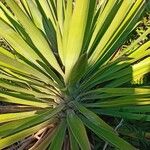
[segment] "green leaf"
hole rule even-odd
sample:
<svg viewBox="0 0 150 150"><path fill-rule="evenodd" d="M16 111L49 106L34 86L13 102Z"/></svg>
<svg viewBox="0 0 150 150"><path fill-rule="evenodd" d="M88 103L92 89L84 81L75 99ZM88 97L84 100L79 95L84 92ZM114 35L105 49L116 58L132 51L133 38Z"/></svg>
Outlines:
<svg viewBox="0 0 150 150"><path fill-rule="evenodd" d="M117 5L118 5L118 1L114 0L116 1L112 0L110 0L106 3L108 4L105 6L103 11L102 12L100 11L96 22L95 25L95 27L92 35L88 46L88 51L90 54L92 52L89 52L90 51L92 50L93 52L94 49L91 49L92 45L96 43L94 42L97 41L98 37L99 35L100 37L103 28L102 27L107 25L103 24L107 21L108 23L107 18L108 17L111 12L112 14L112 10L116 4Z"/></svg>
<svg viewBox="0 0 150 150"><path fill-rule="evenodd" d="M4 138L5 137L10 136L24 130L35 126L39 124L48 120L50 120L48 121L52 123L57 121L56 120L56 119L53 118L53 114L52 113L50 118L45 120L45 116L50 114L47 113L51 113L49 112L53 113L52 110L46 110L44 111L39 112L41 111L39 111L37 115L30 117L29 117L22 119L18 120L14 120L10 122L6 123L1 126L0 127L0 138Z"/></svg>
<svg viewBox="0 0 150 150"><path fill-rule="evenodd" d="M84 0L76 0L76 2L72 17L71 16L71 20L68 30L69 28L68 39L65 53L65 70L66 68L65 72L65 76L66 80L68 79L70 72L72 68L75 64L78 59L82 48L82 44L84 37L84 36L86 25L88 14L90 1Z"/></svg>
<svg viewBox="0 0 150 150"><path fill-rule="evenodd" d="M68 111L67 116L67 121L69 128L73 134L73 135L77 141L80 146L81 149L84 150L91 150L90 144L89 142L85 128L82 122L73 111Z"/></svg>
<svg viewBox="0 0 150 150"><path fill-rule="evenodd" d="M145 74L149 73L150 71L150 66L149 68L150 64L150 57L147 58L142 61L138 63L133 66L133 73L132 77L133 75L133 80L135 80L140 77L144 75ZM150 42L149 43L150 45Z"/></svg>
<svg viewBox="0 0 150 150"><path fill-rule="evenodd" d="M43 98L41 97L45 98L47 97L50 98L54 98L54 95L50 94L51 93L48 94L40 92L37 92L30 88L26 89L28 88L21 87L16 85L12 85L8 82L1 82L0 80L0 87L2 87L12 91L16 91L17 93L21 92L20 93L28 94L32 95L37 98Z"/></svg>
<svg viewBox="0 0 150 150"><path fill-rule="evenodd" d="M83 106L77 102L73 102L73 103L79 111L81 113L89 120L94 124L101 127L102 128L109 130L110 132L114 132L114 129L112 128L99 117L94 113L88 109L87 109Z"/></svg>
<svg viewBox="0 0 150 150"><path fill-rule="evenodd" d="M62 148L63 142L65 138L66 126L66 121L67 120L63 119L62 120L58 126L57 130L56 131L54 136L53 137L51 144L49 148L49 150L61 150Z"/></svg>
<svg viewBox="0 0 150 150"><path fill-rule="evenodd" d="M41 7L39 7L40 11L41 12L42 12L43 16L44 16L48 19L47 20L51 21L53 26L54 26L54 29L56 29L56 23L57 21L55 12L56 10L54 9L56 9L54 5L54 0L49 1L45 0L41 0L43 1L35 1L38 6L38 2L39 3ZM43 13L42 11L43 10Z"/></svg>
<svg viewBox="0 0 150 150"><path fill-rule="evenodd" d="M94 133L105 141L107 141L114 146L119 149L124 150L128 149L129 150L134 150L137 148L135 148L121 138L115 133L113 132L109 132L111 131L107 130L95 125L95 124L86 119L85 118L85 117L80 116L87 127L93 131Z"/></svg>
<svg viewBox="0 0 150 150"><path fill-rule="evenodd" d="M87 55L86 53L81 55L76 63L73 68L69 76L68 80L66 84L69 86L67 87L75 86L76 82L77 84L79 80L82 76L86 70L88 60Z"/></svg>
<svg viewBox="0 0 150 150"><path fill-rule="evenodd" d="M56 37L57 31L56 32L57 27L56 25L57 23L56 16L53 9L55 9L52 6L52 1L43 0L41 1L35 1L36 4L42 16L42 20L44 31L45 34L50 43L50 47L55 51L57 51L57 41Z"/></svg>
<svg viewBox="0 0 150 150"><path fill-rule="evenodd" d="M22 63L18 61L16 61L16 59L11 58L1 53L0 54L0 66L6 67L7 68L13 71L14 71L24 74L28 76L31 76L31 78L34 78L35 75L36 78L40 78L42 80L46 80L44 81L50 82L50 79L48 78L43 74L37 70L33 68L32 67Z"/></svg>
<svg viewBox="0 0 150 150"><path fill-rule="evenodd" d="M90 0L89 9L88 13L88 17L85 31L83 43L82 50L82 54L87 52L87 49L89 48L87 48L89 44L89 41L91 40L91 36L92 37L94 36L90 34L94 33L93 32L93 28L96 23L94 21L94 14L96 9L97 3L96 5L97 0Z"/></svg>
<svg viewBox="0 0 150 150"><path fill-rule="evenodd" d="M2 123L10 121L17 120L29 117L38 115L35 113L38 111L30 111L28 112L24 112L14 113L0 114L0 123Z"/></svg>
<svg viewBox="0 0 150 150"><path fill-rule="evenodd" d="M30 118L26 118L22 119L9 122L4 124L0 126L0 139L4 137L6 137L10 135L13 135L11 134L16 132L13 132L14 130L28 121L32 120L34 118L32 117L28 117Z"/></svg>
<svg viewBox="0 0 150 150"><path fill-rule="evenodd" d="M67 44L68 40L69 29L68 31L70 24L70 20L72 16L73 6L73 0L68 0L67 3L66 10L65 8L65 12L64 16L65 14L64 23L63 33L62 36L63 36L62 39L62 49L60 50L58 50L60 56L62 60L63 64L65 64L66 49Z"/></svg>
<svg viewBox="0 0 150 150"><path fill-rule="evenodd" d="M109 110L101 110L101 114L110 115L108 116L118 117L130 120L137 120L146 121L150 121L150 115L144 114L136 114L139 112L136 113L124 112ZM138 109L137 111L139 111Z"/></svg>
<svg viewBox="0 0 150 150"><path fill-rule="evenodd" d="M57 107L59 108L56 108L52 110L44 110L46 111L39 114L36 116L31 117L20 120L15 121L8 123L5 125L5 124L0 127L0 137L5 138L5 136L8 137L12 135L14 135L21 132L22 131L29 129L37 125L45 122L54 123L59 120L56 119L58 118L55 118L57 114L58 113L60 112L62 108L61 107Z"/></svg>
<svg viewBox="0 0 150 150"><path fill-rule="evenodd" d="M134 29L135 25L145 8L145 4L146 5L144 1L142 0L137 0L139 1L135 1L135 4L134 2L131 8L125 17L125 19L124 19L119 27L108 42L107 43L103 50L103 54L99 58L97 65L98 65L108 62L116 51L117 48L121 46L122 43L126 41L126 39L130 32Z"/></svg>
<svg viewBox="0 0 150 150"><path fill-rule="evenodd" d="M58 22L60 29L61 34L63 30L63 23L64 17L63 19L64 15L63 7L64 3L63 5L64 1L65 0L59 0L61 1L56 1L57 3L57 12Z"/></svg>
<svg viewBox="0 0 150 150"><path fill-rule="evenodd" d="M44 28L43 24L42 20L43 22L42 18L43 19L41 14L39 10L33 0L26 0L27 6L28 4L29 11L31 14L32 19L36 26L44 32Z"/></svg>
<svg viewBox="0 0 150 150"><path fill-rule="evenodd" d="M111 108L107 108L109 109L105 108L106 112L107 110L118 111L123 112L127 112L131 113L129 112L138 113L143 113L150 112L150 106L149 105L145 106L133 106L123 107L119 108L121 107ZM97 110L96 111L97 113Z"/></svg>
<svg viewBox="0 0 150 150"><path fill-rule="evenodd" d="M119 98L113 99L115 100L110 100L101 102L86 104L85 105L85 106L90 107L101 108L99 107L103 108L107 107L105 108L117 107L121 107L135 105L135 106L138 105L136 106L141 105L149 105L150 103L148 95L142 98L139 97L139 99L137 95L137 97L127 96Z"/></svg>
<svg viewBox="0 0 150 150"><path fill-rule="evenodd" d="M70 146L71 150L79 150L79 147L77 142L72 132L71 131L70 129L69 132Z"/></svg>
<svg viewBox="0 0 150 150"><path fill-rule="evenodd" d="M32 99L28 98L28 99L23 98L25 99L22 98L11 96L7 94L1 93L0 92L1 101L3 102L7 102L17 104L21 104L31 106L43 108L45 108L51 106L47 103L40 102L36 101L33 101Z"/></svg>
<svg viewBox="0 0 150 150"><path fill-rule="evenodd" d="M54 86L57 86L55 87L60 86L60 88L64 86L63 82L58 76L50 67L43 63L39 61L38 62L50 76L52 79L58 83L58 86L57 84Z"/></svg>
<svg viewBox="0 0 150 150"><path fill-rule="evenodd" d="M15 1L11 0L6 0L7 3L15 14L20 23L21 23L30 37L33 43L38 49L40 52L44 57L47 61L48 62L61 74L63 75L63 73L53 53L47 41L44 37L40 30L35 26L31 20L29 20L29 19L19 7L16 3Z"/></svg>
<svg viewBox="0 0 150 150"><path fill-rule="evenodd" d="M127 0L128 1L123 1L116 14L109 27L103 36L95 50L91 56L89 60L90 65L91 64L95 63L98 59L99 58L101 57L101 59L103 54L105 54L102 52L105 52L103 48L104 48L115 33L123 21L130 10L133 4L133 1ZM115 10L115 7L114 8Z"/></svg>
<svg viewBox="0 0 150 150"><path fill-rule="evenodd" d="M141 95L145 96L143 95L148 95L150 92L150 88L146 87L142 87L144 88L101 88L89 91L84 93L78 96L80 97L77 97L83 100L90 99L97 99L106 98L110 98L118 96L130 96Z"/></svg>
<svg viewBox="0 0 150 150"><path fill-rule="evenodd" d="M43 128L49 124L49 121L45 121L47 122L44 122L40 124L35 126L22 131L17 133L10 136L8 136L4 138L0 139L0 149L6 148L6 147L11 145L16 142L20 140L22 140L26 137L33 134Z"/></svg>
<svg viewBox="0 0 150 150"><path fill-rule="evenodd" d="M41 59L35 52L22 38L17 32L13 30L14 29L10 27L7 23L0 19L0 35L4 38L5 38L8 43L14 48L16 52L25 57L30 61L35 64L37 65L36 59L37 60L41 60Z"/></svg>
<svg viewBox="0 0 150 150"><path fill-rule="evenodd" d="M13 27L13 21L16 22L17 22L16 18L15 18L11 12L10 12L8 8L6 8L6 7L1 1L0 3L0 10L1 14L0 12L0 18L1 18L6 21L9 25Z"/></svg>
<svg viewBox="0 0 150 150"><path fill-rule="evenodd" d="M0 48L0 53L1 53L9 57L14 59L15 57L16 56L9 51L1 47ZM17 59L17 58L16 57L16 59Z"/></svg>
<svg viewBox="0 0 150 150"><path fill-rule="evenodd" d="M53 121L58 119L55 117L57 116L60 111L61 113L61 110L65 107L62 105L58 106L57 107L53 109L48 109L50 110L46 111L43 113L39 115L34 117L33 119L28 121L24 124L15 130L21 130L25 129L30 128L30 127L43 122L48 120L53 119Z"/></svg>

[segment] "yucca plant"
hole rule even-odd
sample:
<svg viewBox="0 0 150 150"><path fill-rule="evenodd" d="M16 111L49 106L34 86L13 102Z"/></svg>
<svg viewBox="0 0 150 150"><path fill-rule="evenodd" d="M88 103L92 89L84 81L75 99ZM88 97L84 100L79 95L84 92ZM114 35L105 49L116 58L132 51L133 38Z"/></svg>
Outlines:
<svg viewBox="0 0 150 150"><path fill-rule="evenodd" d="M150 71L150 40L142 45L138 43L150 33L150 27L136 40L124 49L120 48L127 39L127 37L136 26L137 22L149 1L141 0L49 0L6 0L7 8L0 2L0 35L9 44L10 51L0 47L0 100L3 104L0 108L0 149L3 149L14 144L18 141L23 141L19 149L40 150L59 150L64 149L79 150L77 149L87 150L94 149L93 139L89 136L92 134L109 143L112 147L123 150L133 150L137 149L119 136L115 129L114 125L110 126L109 118L105 120L106 116L121 118L137 120L150 121L150 88L148 87L135 84L138 80Z"/></svg>

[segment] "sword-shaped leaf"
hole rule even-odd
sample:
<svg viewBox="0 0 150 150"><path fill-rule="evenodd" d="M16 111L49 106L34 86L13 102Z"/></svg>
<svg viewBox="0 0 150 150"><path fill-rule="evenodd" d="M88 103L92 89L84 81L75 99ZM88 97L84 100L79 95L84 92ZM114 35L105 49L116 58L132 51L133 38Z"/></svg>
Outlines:
<svg viewBox="0 0 150 150"><path fill-rule="evenodd" d="M82 150L91 150L90 144L88 139L86 131L84 126L83 123L76 114L72 111L68 111L67 117L67 121L69 128L71 131L73 135L77 141L79 145Z"/></svg>

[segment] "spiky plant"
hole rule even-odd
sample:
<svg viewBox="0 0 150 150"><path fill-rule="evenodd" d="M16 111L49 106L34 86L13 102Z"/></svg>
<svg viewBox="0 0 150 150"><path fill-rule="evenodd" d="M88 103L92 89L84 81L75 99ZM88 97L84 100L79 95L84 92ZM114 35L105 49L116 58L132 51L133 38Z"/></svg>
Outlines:
<svg viewBox="0 0 150 150"><path fill-rule="evenodd" d="M80 149L87 150L93 149L94 145L93 140L89 135L94 134L114 147L123 150L131 150L137 149L121 138L115 130L104 121L110 123L108 116L106 121L104 115L115 117L139 120L150 121L150 91L149 87L135 87L134 83L150 71L150 40L140 46L139 41L146 37L150 31L150 27L136 40L128 47L122 50L120 48L126 40L130 32L134 29L136 24L148 1L142 0L70 0L23 0L19 1L11 0L6 0L7 6L12 10L10 11L0 2L0 36L4 38L11 48L9 51L1 47L0 52L0 100L4 106L0 106L0 149L3 149L18 141L22 141L22 146L27 149L34 150L46 150L44 149L57 150L66 149L76 150ZM38 138L34 139L38 132Z"/></svg>

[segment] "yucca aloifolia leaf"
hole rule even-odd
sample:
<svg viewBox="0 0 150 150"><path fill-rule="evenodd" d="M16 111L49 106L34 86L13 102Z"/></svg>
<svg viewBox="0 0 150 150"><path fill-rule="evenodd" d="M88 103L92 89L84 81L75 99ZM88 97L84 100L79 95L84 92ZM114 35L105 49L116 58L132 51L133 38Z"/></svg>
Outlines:
<svg viewBox="0 0 150 150"><path fill-rule="evenodd" d="M66 126L67 128L66 124L66 120L63 119L58 126L57 131L56 129L55 135L54 135L49 149L52 150L61 150L63 143L63 142L65 138Z"/></svg>
<svg viewBox="0 0 150 150"><path fill-rule="evenodd" d="M54 10L55 10L55 7L53 5L53 1L50 1L44 0L42 1L35 1L36 4L42 16L43 30L43 31L45 34L50 43L50 45L54 51L57 51L57 44L58 46L56 37L57 33L57 22L56 20L57 16Z"/></svg>
<svg viewBox="0 0 150 150"><path fill-rule="evenodd" d="M35 133L36 132L43 128L49 124L49 121L45 121L47 122L44 122L40 124L35 126L28 129L26 129L20 132L9 136L5 138L0 139L0 148L2 149L18 141L19 140L23 139L28 136Z"/></svg>
<svg viewBox="0 0 150 150"><path fill-rule="evenodd" d="M6 138L4 135L0 140L0 144L1 142L3 143L1 144L0 145L0 149L1 147L3 148L5 144L5 147L10 145L14 143L18 140L25 138L27 136L31 135L39 130L52 122L55 122L52 117L58 113L63 107L59 107L59 108L53 110L49 110L45 113L42 113L38 115L31 118L30 117L26 117L26 122L21 122L21 124L19 124L18 128L13 129L15 130L11 130L10 129L9 134L7 132L6 134L8 134ZM41 125L45 125L43 126L41 128ZM2 130L3 132L3 129Z"/></svg>
<svg viewBox="0 0 150 150"><path fill-rule="evenodd" d="M82 122L75 113L71 111L72 112L68 111L67 117L67 121L70 129L73 135L77 141L80 146L82 150L86 149L88 150L92 149L90 147L90 145L86 132L85 128Z"/></svg>
<svg viewBox="0 0 150 150"><path fill-rule="evenodd" d="M64 4L65 6L64 2L65 4L64 0L59 0L61 1L57 1L57 9L58 23L60 28L60 32L62 35L63 27L64 13L64 6L65 8Z"/></svg>
<svg viewBox="0 0 150 150"><path fill-rule="evenodd" d="M27 6L25 7L28 8L30 13L31 13L31 17L36 26L44 32L44 27L42 21L42 16L36 5L33 0L27 0L26 3Z"/></svg>
<svg viewBox="0 0 150 150"><path fill-rule="evenodd" d="M109 110L116 111L127 112L131 113L129 112L133 113L137 113L140 112L141 113L150 112L150 108L149 110L150 106L149 105L145 106L135 106L121 107L123 108L119 107L120 108L117 107L109 109L111 108L106 109L108 108L100 109L97 111L102 111L107 110L105 111Z"/></svg>
<svg viewBox="0 0 150 150"><path fill-rule="evenodd" d="M99 136L107 139L104 139L109 141L113 136L113 139L116 139L114 140L115 141L111 140L111 143L115 145L116 147L121 148L121 146L128 147L128 149L132 149L133 147L125 141L124 141L120 138L118 136L112 128L109 127L111 126L109 126L96 115L95 114L84 107L77 103L75 103L76 106L79 110L84 116L86 118L89 120L89 123L85 121L85 124L90 128L92 129L90 130L95 130L95 133ZM97 133L101 130L103 132L99 133ZM104 134L108 134L108 138L107 135Z"/></svg>
<svg viewBox="0 0 150 150"><path fill-rule="evenodd" d="M74 136L73 137L73 132L72 134L71 130L69 130L70 144L70 146L71 150L79 150L79 147L77 142Z"/></svg>
<svg viewBox="0 0 150 150"><path fill-rule="evenodd" d="M147 75L150 71L150 43L147 38L150 31L149 27L135 40L128 45L128 37L132 30L136 27L140 17L149 2L145 0L53 0L6 0L6 6L0 2L0 35L7 44L6 48L0 47L0 100L4 106L0 106L0 149L6 148L11 149L13 144L18 141L23 141L28 145L24 148L31 150L59 150L63 149L72 150L86 150L95 149L95 142L98 137L109 144L113 149L132 150L136 149L131 144L120 137L116 130L118 126L115 117L120 118L134 120L150 121L150 105L149 86L135 85L137 81ZM105 115L111 116L111 119L107 119L108 124L105 119ZM25 141L28 136L31 140L34 136L34 141ZM24 145L17 145L21 150ZM99 149L103 149L104 145L100 145Z"/></svg>
<svg viewBox="0 0 150 150"><path fill-rule="evenodd" d="M107 102L102 102L92 103L89 105L87 106L92 107L98 108L117 107L121 107L135 105L148 105L150 104L149 100L150 98L148 97L140 98L136 97L126 96L127 97L119 98L118 98L112 101L110 100Z"/></svg>
<svg viewBox="0 0 150 150"><path fill-rule="evenodd" d="M29 88L25 87L27 88L23 87L25 88L18 86L20 85L16 86L18 85L13 85L8 82L2 81L0 81L0 87L10 90L14 92L21 93L23 96L23 94L30 95L37 98L54 98L54 93L51 93L51 95L49 90L48 93L48 94L40 92L41 91L37 92L36 90Z"/></svg>
<svg viewBox="0 0 150 150"><path fill-rule="evenodd" d="M127 119L130 120L130 119L133 120L141 120L150 121L150 115L142 114L133 113L125 112L116 111L110 110L100 110L102 114L108 115L112 116L110 115L114 116Z"/></svg>
<svg viewBox="0 0 150 150"><path fill-rule="evenodd" d="M145 87L146 88L142 87L144 88L101 88L94 90L89 91L84 93L84 94L79 95L79 97L83 100L87 99L85 98L92 99L92 98L95 99L106 98L118 96L131 96L129 95L133 96L140 95L145 96L143 95L148 95L150 91L150 89Z"/></svg>
<svg viewBox="0 0 150 150"><path fill-rule="evenodd" d="M15 60L17 59L13 59L1 53L0 54L0 65L4 67L9 68L10 70L22 73L27 74L27 76L35 76L35 78L38 74L38 77L36 78L40 78L43 79L41 78L45 79L44 78L48 80L49 79L37 70L31 67L32 66L25 65L25 64L18 61Z"/></svg>
<svg viewBox="0 0 150 150"><path fill-rule="evenodd" d="M29 6L28 8L27 1L25 0L20 1L18 0L14 0L23 11L26 15L31 16L31 13L29 11Z"/></svg>
<svg viewBox="0 0 150 150"><path fill-rule="evenodd" d="M88 62L88 58L86 53L84 54L83 54L80 56L78 61L77 61L72 69L72 70L69 76L68 80L66 84L68 87L75 87L73 86L77 85L78 82L84 73L85 73Z"/></svg>
<svg viewBox="0 0 150 150"><path fill-rule="evenodd" d="M62 39L61 43L62 41L62 49L57 50L59 51L59 54L62 60L63 64L65 64L66 46L67 46L68 38L69 31L68 28L69 30L70 20L72 16L73 6L72 2L73 4L73 0L68 0L64 14L65 18L64 19L63 30L62 37L63 35Z"/></svg>
<svg viewBox="0 0 150 150"><path fill-rule="evenodd" d="M33 101L35 100L37 99L32 100L34 99L29 97L19 98L19 95L18 98L16 94L15 96L13 95L12 97L12 94L6 93L0 93L1 101L4 102L12 103L17 104L27 105L36 107L45 108L50 106L52 106L48 104L37 100L38 101Z"/></svg>
<svg viewBox="0 0 150 150"><path fill-rule="evenodd" d="M3 136L4 137L11 135L12 133L16 133L11 131L16 130L16 128L17 128L25 123L26 123L26 121L32 120L32 116L31 118L28 118L20 119L16 121L16 120L12 122L8 122L0 126L0 140Z"/></svg>
<svg viewBox="0 0 150 150"><path fill-rule="evenodd" d="M17 22L16 21L16 19L10 11L1 3L0 4L0 9L1 13L0 14L0 18L1 18L7 22L10 26L13 26L13 23ZM12 22L13 19L14 22ZM12 20L11 21L11 19L12 19Z"/></svg>
<svg viewBox="0 0 150 150"><path fill-rule="evenodd" d="M10 25L11 24L9 20L7 18L2 10L0 8L0 12L1 16L0 17L4 19L3 20L9 24Z"/></svg>
<svg viewBox="0 0 150 150"><path fill-rule="evenodd" d="M1 47L0 48L0 53L1 53L9 57L14 59L15 57L16 56L7 50ZM16 59L17 59L17 58L16 57Z"/></svg>
<svg viewBox="0 0 150 150"><path fill-rule="evenodd" d="M135 24L140 13L144 10L145 6L145 2L141 0L135 2L128 1L128 3L131 8L130 10L128 7L124 8L127 14L125 17L122 13L119 14L119 9L118 12L112 21L112 23L104 30L106 30L104 36L103 33L100 40L99 38L99 44L97 40L97 44L95 46L96 48L94 53L93 51L91 58L90 57L89 62L92 66L91 61L93 56L93 61L95 61L97 65L93 65L95 66L92 68L97 68L97 66L101 65L109 60L111 56L116 50L122 44L129 33L135 26ZM111 28L115 26L113 25L114 23L116 27L117 26L116 22L120 23L119 28L113 29L111 32ZM121 17L123 20L118 22L117 17ZM121 5L126 5L124 0L119 2L123 4ZM94 59L94 57L98 59L100 59L96 62ZM108 36L108 34L111 38L109 40ZM113 30L115 33L114 35L112 32ZM101 31L99 32L103 32L105 31ZM124 20L123 17L123 15L124 16ZM106 37L106 42L105 40ZM134 18L133 16L134 14ZM101 43L102 41L102 45ZM98 53L99 51L99 55Z"/></svg>
<svg viewBox="0 0 150 150"><path fill-rule="evenodd" d="M107 84L112 84L110 83L114 81L111 80L118 78L113 82L117 82L116 85L109 87L115 87L119 86L132 80L135 80L136 76L140 75L140 72L139 75L137 70L138 70L137 66L142 67L141 74L145 74L149 72L149 64L148 62L149 58L146 58L150 55L149 46L149 42L146 42L146 43L139 47L134 51L126 55L128 56L128 57L122 60L119 58L117 59L113 62L106 65L102 67L95 73L94 73L89 77L88 78L90 79L87 79L82 83L81 88L82 90L86 89L86 90L91 88L92 87L96 86L96 84L100 84L110 81L112 81L106 84L107 88L108 87L110 86L108 85ZM142 60L144 58L145 58L143 63L140 61L137 63L136 64L137 60ZM123 77L127 77L127 79L125 80L121 78ZM143 66L143 68L141 65L139 64L143 64ZM132 67L131 65L132 63ZM127 76L128 74L128 78Z"/></svg>
<svg viewBox="0 0 150 150"><path fill-rule="evenodd" d="M30 111L32 112L28 112L16 113L12 113L8 114L10 113L4 114L0 114L1 122L1 123L15 120L22 119L28 117L30 117L36 115L36 111Z"/></svg>
<svg viewBox="0 0 150 150"><path fill-rule="evenodd" d="M77 102L74 102L74 104L81 113L89 120L95 124L99 126L108 130L110 130L110 132L114 132L112 128L109 126L95 114L89 110L85 108L85 107L81 105Z"/></svg>
<svg viewBox="0 0 150 150"><path fill-rule="evenodd" d="M28 44L21 38L19 34L18 34L7 24L2 20L0 20L0 35L6 39L17 52L26 58L30 61L37 64L36 60L41 60L37 54L31 49L32 48L28 46L30 45L26 45Z"/></svg>
<svg viewBox="0 0 150 150"><path fill-rule="evenodd" d="M49 45L47 41L44 37L39 29L34 25L32 21L30 21L26 15L24 13L13 0L9 0L11 1L6 1L12 10L15 14L20 23L21 23L30 37L33 43L37 48L43 56L59 73L63 74L61 69L54 55L51 50Z"/></svg>
<svg viewBox="0 0 150 150"><path fill-rule="evenodd" d="M116 1L110 0L107 4L105 8L102 12L103 13L99 13L99 15L95 25L94 31L89 44L89 50L93 44L94 46L94 42L96 42L98 37L97 35L99 34L100 36L99 32L100 32L103 25L107 18L107 17L111 11L115 4L116 5L118 2L115 0Z"/></svg>
<svg viewBox="0 0 150 150"><path fill-rule="evenodd" d="M150 61L150 57L149 57L145 59L139 63L133 66L133 80L135 80L144 75L145 73L146 75L149 71Z"/></svg>
<svg viewBox="0 0 150 150"><path fill-rule="evenodd" d="M115 133L109 132L109 131L99 127L94 124L88 120L83 117L81 117L86 126L92 130L96 135L105 140L106 140L119 149L125 150L127 149L132 150L136 150L136 148L135 148L131 145L119 137L115 135L117 134Z"/></svg>
<svg viewBox="0 0 150 150"><path fill-rule="evenodd" d="M82 44L84 36L88 14L90 1L84 0L83 1L77 0L76 3L71 19L71 21L69 27L68 40L66 44L67 44L65 52L65 76L66 80L67 80L71 70L78 58L80 54L82 46Z"/></svg>

